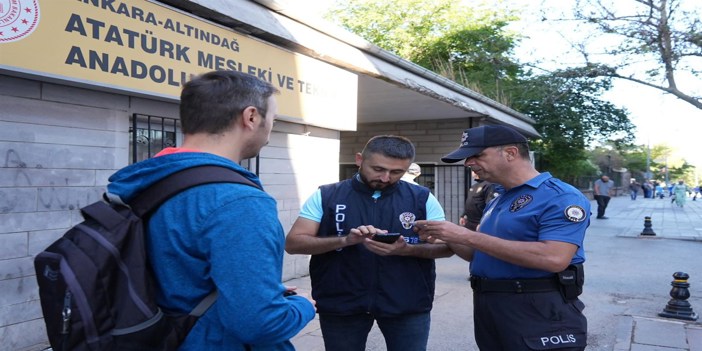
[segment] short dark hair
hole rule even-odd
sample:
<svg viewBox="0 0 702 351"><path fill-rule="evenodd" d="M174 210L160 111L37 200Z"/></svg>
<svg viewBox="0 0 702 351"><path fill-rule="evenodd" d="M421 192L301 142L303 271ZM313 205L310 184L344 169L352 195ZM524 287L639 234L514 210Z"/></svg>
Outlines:
<svg viewBox="0 0 702 351"><path fill-rule="evenodd" d="M268 103L268 98L279 91L270 84L253 76L235 71L212 71L194 78L185 84L181 93L180 110L181 127L184 134L205 133L215 134L227 130L231 125L232 121L238 118L246 107L254 106L265 119Z"/></svg>
<svg viewBox="0 0 702 351"><path fill-rule="evenodd" d="M387 157L398 159L413 161L415 156L415 148L410 140L402 136L386 135L379 135L371 138L366 144L361 154L365 158L372 154L381 154Z"/></svg>

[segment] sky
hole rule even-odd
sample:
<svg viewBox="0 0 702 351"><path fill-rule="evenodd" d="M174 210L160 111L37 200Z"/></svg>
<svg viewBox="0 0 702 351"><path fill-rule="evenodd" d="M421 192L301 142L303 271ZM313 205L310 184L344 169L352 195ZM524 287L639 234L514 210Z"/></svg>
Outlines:
<svg viewBox="0 0 702 351"><path fill-rule="evenodd" d="M702 111L675 97L656 89L619 79L614 81L614 88L602 97L620 107L626 108L630 113L629 118L635 126L636 144L647 145L666 144L674 150L668 160L679 160L683 159L697 167L698 174L702 174L702 153L699 146L699 138L702 134ZM547 14L550 19L568 16L571 12L570 7L575 1L551 0L507 0L517 6L524 6L523 20L512 27L528 37L517 50L516 56L521 59L525 58L551 60L559 64L574 62L580 58L566 54L570 46L567 39L589 35L582 27L575 28L566 20L554 26L552 21L539 21L542 16L541 9L548 8ZM700 86L700 78L686 80L679 76L678 85L684 87ZM632 2L619 0L617 5L630 6ZM699 0L683 0L683 3L690 4ZM698 94L702 93L699 89Z"/></svg>
<svg viewBox="0 0 702 351"><path fill-rule="evenodd" d="M630 113L630 119L635 126L636 145L649 145L666 144L674 150L668 159L672 161L683 159L698 167L698 173L702 178L702 152L698 141L702 135L702 111L672 96L655 89L622 80L615 80L613 89L604 95L604 99L610 101L619 107L626 108ZM578 58L567 54L569 48L568 37L589 35L581 27L575 28L567 21L558 22L554 28L553 21L541 21L543 14L540 10L546 8L549 17L568 16L575 1L571 0L502 0L511 8L519 8L522 21L514 24L510 28L519 32L527 37L516 51L516 57L522 61L535 60L552 61L554 66L561 65L565 62L575 62ZM302 6L312 14L322 14L333 0L292 0L294 6ZM624 6L630 5L632 0L618 0L617 4ZM700 84L700 80L686 82L681 80L682 85ZM692 4L698 0L681 0L685 3Z"/></svg>

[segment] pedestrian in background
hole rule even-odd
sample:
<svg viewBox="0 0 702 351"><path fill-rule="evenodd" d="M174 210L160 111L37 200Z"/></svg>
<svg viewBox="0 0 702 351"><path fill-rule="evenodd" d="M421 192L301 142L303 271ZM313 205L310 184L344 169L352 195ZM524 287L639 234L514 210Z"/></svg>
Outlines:
<svg viewBox="0 0 702 351"><path fill-rule="evenodd" d="M665 195L664 194L664 190L660 183L659 182L655 182L654 185L655 185L654 190L655 188L655 196L659 198L659 199L663 199Z"/></svg>
<svg viewBox="0 0 702 351"><path fill-rule="evenodd" d="M675 202L678 207L684 207L687 198L688 192L688 187L685 185L683 180L679 180L678 183L673 186L673 190Z"/></svg>
<svg viewBox="0 0 702 351"><path fill-rule="evenodd" d="M502 126L484 126L466 130L463 134L460 147L441 159L449 163L462 161L483 179L500 185L506 190L488 205L477 232L447 221L417 221L415 228L422 239L431 242L446 242L455 253L470 262L471 284L473 291L474 325L476 343L481 350L498 351L555 350L584 350L587 343L587 319L582 313L584 305L579 299L584 279L582 264L585 260L583 242L586 229L589 225L590 203L580 191L546 173L540 173L532 166L526 139L513 129Z"/></svg>
<svg viewBox="0 0 702 351"><path fill-rule="evenodd" d="M648 179L646 179L644 183L642 185L643 192L644 194L644 198L653 198L653 188L654 188L650 180Z"/></svg>
<svg viewBox="0 0 702 351"><path fill-rule="evenodd" d="M597 219L609 219L605 215L606 209L611 198L611 193L614 186L614 182L610 180L609 176L603 175L594 184L594 198L596 201L598 206L597 211Z"/></svg>
<svg viewBox="0 0 702 351"><path fill-rule="evenodd" d="M310 275L313 297L316 302L325 349L329 351L365 351L368 334L375 321L382 332L388 351L426 351L430 327L430 317L435 291L435 259L454 255L446 244L431 244L420 241L418 234L412 230L415 220L428 220L445 221L444 210L428 188L400 181L415 157L415 148L409 140L401 136L382 135L371 138L356 158L358 172L350 179L322 186L306 201L287 237L286 249L289 254L311 254ZM399 238L386 243L374 240L389 232L402 234Z"/></svg>
<svg viewBox="0 0 702 351"><path fill-rule="evenodd" d="M464 226L469 229L474 230L477 228L483 215L483 211L488 203L495 198L498 194L495 189L495 184L482 180L475 172L471 172L473 179L475 183L470 187L465 202L464 211L459 220L459 224Z"/></svg>
<svg viewBox="0 0 702 351"><path fill-rule="evenodd" d="M636 200L638 193L641 188L641 184L636 181L637 180L632 178L630 182L629 188L631 200Z"/></svg>
<svg viewBox="0 0 702 351"><path fill-rule="evenodd" d="M412 163L409 167L406 173L402 176L401 180L414 184L418 184L415 180L420 174L421 176L421 169L419 165L415 163Z"/></svg>
<svg viewBox="0 0 702 351"><path fill-rule="evenodd" d="M180 350L295 350L289 339L299 333L315 315L313 303L303 296L284 296L290 289L282 284L282 275L285 235L279 217L275 199L262 190L245 184L215 183L195 187L182 192L165 202L149 219L147 241L147 252L158 288L157 302L164 310L187 314L206 296L215 290L218 294L216 301L198 320L181 346ZM135 194L168 175L194 166L213 165L227 168L260 185L258 176L239 165L242 160L255 157L268 142L277 110L274 86L253 76L233 71L215 71L196 77L184 85L180 101L180 118L184 139L181 148L165 148L153 158L126 167L111 176L108 191L128 203Z"/></svg>

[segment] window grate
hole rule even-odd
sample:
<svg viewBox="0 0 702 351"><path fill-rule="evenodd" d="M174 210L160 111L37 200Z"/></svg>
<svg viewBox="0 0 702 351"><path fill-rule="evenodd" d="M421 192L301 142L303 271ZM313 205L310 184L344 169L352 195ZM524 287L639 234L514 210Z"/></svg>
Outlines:
<svg viewBox="0 0 702 351"><path fill-rule="evenodd" d="M174 147L178 145L178 139L180 138L179 127L179 120L174 118L147 115L134 113L131 118L130 135L130 147L132 159L132 164L152 157L166 147Z"/></svg>
<svg viewBox="0 0 702 351"><path fill-rule="evenodd" d="M179 119L167 117L156 116L134 113L131 118L130 133L130 147L132 163L134 163L148 159L152 157L165 148L170 147L176 147L182 143L182 133L180 129L180 123ZM259 175L260 160L260 156L258 155L254 158L243 160L240 165L250 171L254 168L254 173Z"/></svg>

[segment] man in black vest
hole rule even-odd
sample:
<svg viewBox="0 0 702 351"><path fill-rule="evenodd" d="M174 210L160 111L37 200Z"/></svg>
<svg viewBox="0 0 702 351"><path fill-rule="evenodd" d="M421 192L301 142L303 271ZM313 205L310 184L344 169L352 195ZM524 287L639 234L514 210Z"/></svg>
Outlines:
<svg viewBox="0 0 702 351"><path fill-rule="evenodd" d="M426 187L400 181L414 159L415 151L411 142L402 136L382 135L371 138L355 159L359 170L352 178L320 187L305 203L286 240L286 251L291 254L311 254L310 271L313 299L315 299L326 351L365 351L368 334L375 321L383 333L388 351L426 351L430 325L430 313L433 303L435 283L435 258L452 256L453 252L444 244L431 244L420 241L413 229L414 221L428 219L445 221L443 209ZM376 241L380 235L388 232L401 234L398 240L388 243Z"/></svg>

